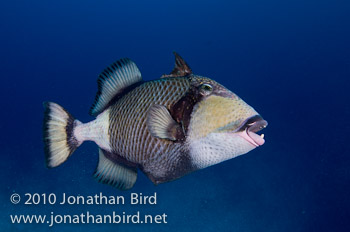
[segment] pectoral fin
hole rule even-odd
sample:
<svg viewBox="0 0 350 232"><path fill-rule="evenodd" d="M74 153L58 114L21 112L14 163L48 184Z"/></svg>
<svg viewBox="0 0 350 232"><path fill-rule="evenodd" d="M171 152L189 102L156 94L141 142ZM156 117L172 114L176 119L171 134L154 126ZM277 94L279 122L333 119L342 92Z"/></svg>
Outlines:
<svg viewBox="0 0 350 232"><path fill-rule="evenodd" d="M147 119L147 126L150 133L155 137L175 141L184 139L184 134L182 128L179 123L178 123L174 120L166 107L162 105L152 105L148 112Z"/></svg>

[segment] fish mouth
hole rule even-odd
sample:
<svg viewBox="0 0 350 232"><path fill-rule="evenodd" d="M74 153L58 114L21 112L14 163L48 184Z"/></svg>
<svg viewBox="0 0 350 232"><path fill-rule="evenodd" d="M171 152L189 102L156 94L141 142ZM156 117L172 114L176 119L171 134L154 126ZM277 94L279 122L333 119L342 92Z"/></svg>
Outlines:
<svg viewBox="0 0 350 232"><path fill-rule="evenodd" d="M259 135L255 132L258 132L263 129L267 127L268 124L266 120L264 120L260 115L256 115L247 119L243 122L239 128L234 131L235 132L240 136L242 137L254 146L257 147L263 145L265 142L264 138L264 134Z"/></svg>

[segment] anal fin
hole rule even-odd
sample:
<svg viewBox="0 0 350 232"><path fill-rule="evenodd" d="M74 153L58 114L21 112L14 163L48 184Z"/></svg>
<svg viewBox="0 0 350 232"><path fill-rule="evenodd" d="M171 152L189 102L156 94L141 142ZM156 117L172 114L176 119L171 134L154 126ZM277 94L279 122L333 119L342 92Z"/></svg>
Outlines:
<svg viewBox="0 0 350 232"><path fill-rule="evenodd" d="M116 163L106 157L103 150L99 148L99 160L98 165L95 171L94 176L100 183L108 184L121 190L126 190L131 189L134 185L136 181L137 177L137 169L132 167L127 167L121 164Z"/></svg>

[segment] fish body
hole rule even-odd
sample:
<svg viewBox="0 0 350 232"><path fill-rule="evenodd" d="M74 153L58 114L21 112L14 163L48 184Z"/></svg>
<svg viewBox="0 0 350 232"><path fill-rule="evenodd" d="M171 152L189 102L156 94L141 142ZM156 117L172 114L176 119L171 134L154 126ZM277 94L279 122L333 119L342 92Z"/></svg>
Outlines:
<svg viewBox="0 0 350 232"><path fill-rule="evenodd" d="M175 69L168 75L164 75L159 79L146 82L142 81L141 74L136 65L130 60L126 58L120 60L107 67L100 75L98 82L98 93L89 113L97 118L89 123L82 123L77 120L58 104L50 102L45 104L44 137L47 167L55 167L63 163L83 141L94 141L99 147L99 162L94 175L100 182L109 184L121 189L128 189L132 188L137 178L137 169L141 170L156 184L173 180L193 171L210 166L246 153L265 142L263 138L255 133L265 127L267 123L254 109L232 92L210 78L194 75L188 65L179 55L175 53Z"/></svg>

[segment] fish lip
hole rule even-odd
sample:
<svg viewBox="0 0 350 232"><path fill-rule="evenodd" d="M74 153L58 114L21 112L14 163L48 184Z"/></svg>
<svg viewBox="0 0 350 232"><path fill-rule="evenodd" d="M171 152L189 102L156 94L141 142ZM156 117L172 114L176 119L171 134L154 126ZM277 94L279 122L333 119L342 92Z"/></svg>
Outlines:
<svg viewBox="0 0 350 232"><path fill-rule="evenodd" d="M231 133L246 131L244 130L248 130L255 133L267 127L268 124L266 120L265 120L259 115L255 115L253 116L248 118L242 122L238 128L230 132L233 132Z"/></svg>
<svg viewBox="0 0 350 232"><path fill-rule="evenodd" d="M259 117L254 119L255 121L252 122L247 124L247 128L246 128L248 131L256 133L257 132L267 127L268 124L266 120L264 120L260 115Z"/></svg>
<svg viewBox="0 0 350 232"><path fill-rule="evenodd" d="M248 118L238 127L239 128L230 133L236 133L240 136L242 137L255 147L262 146L265 142L263 135L259 137L259 135L255 133L267 127L268 124L266 120L265 120L259 115L255 115L253 116Z"/></svg>

